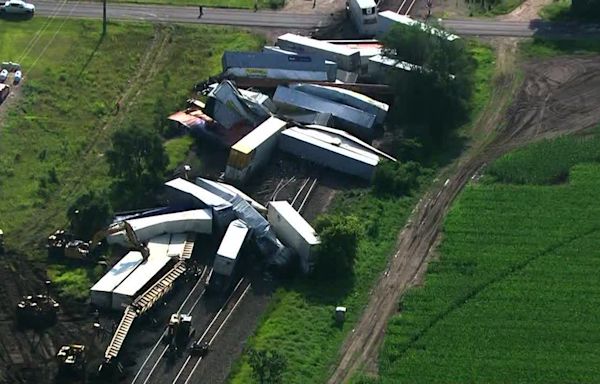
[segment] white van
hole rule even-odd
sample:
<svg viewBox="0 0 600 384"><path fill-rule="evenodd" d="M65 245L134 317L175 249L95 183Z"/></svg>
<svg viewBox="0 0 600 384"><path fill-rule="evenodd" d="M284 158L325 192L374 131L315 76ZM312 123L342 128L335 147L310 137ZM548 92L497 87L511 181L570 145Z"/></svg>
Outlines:
<svg viewBox="0 0 600 384"><path fill-rule="evenodd" d="M351 19L358 33L362 36L374 36L377 32L377 26L378 16L377 5L374 0L346 0L346 10L348 15Z"/></svg>

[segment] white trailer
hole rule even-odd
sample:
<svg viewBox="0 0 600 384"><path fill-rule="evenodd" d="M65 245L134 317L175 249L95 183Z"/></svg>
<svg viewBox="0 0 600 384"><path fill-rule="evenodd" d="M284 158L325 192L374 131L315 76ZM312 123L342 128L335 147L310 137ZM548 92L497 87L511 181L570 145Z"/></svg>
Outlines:
<svg viewBox="0 0 600 384"><path fill-rule="evenodd" d="M213 264L213 273L228 277L232 276L240 253L249 235L249 228L243 221L238 219L231 222L223 238L215 256Z"/></svg>
<svg viewBox="0 0 600 384"><path fill-rule="evenodd" d="M333 101L345 104L368 113L375 115L377 124L383 124L384 121L389 108L389 105L371 98L365 95L346 89L307 83L308 84L291 84L290 88L294 89Z"/></svg>
<svg viewBox="0 0 600 384"><path fill-rule="evenodd" d="M303 36L288 33L278 37L277 45L285 50L289 50L300 53L312 53L321 55L327 60L337 63L339 69L352 72L357 71L360 67L360 54L357 50L353 50L346 47L337 45Z"/></svg>
<svg viewBox="0 0 600 384"><path fill-rule="evenodd" d="M377 26L378 18L377 5L374 0L346 0L346 10L358 33L363 36L374 36L377 32Z"/></svg>
<svg viewBox="0 0 600 384"><path fill-rule="evenodd" d="M411 18L405 15L401 15L391 11L378 12L377 33L378 36L382 36L389 32L395 25L402 24L402 25L419 27L423 31L427 31L432 34L441 38L443 38L449 41L453 41L460 38L459 36L452 34Z"/></svg>
<svg viewBox="0 0 600 384"><path fill-rule="evenodd" d="M112 308L115 310L122 310L134 300L151 282L174 258L169 257L169 247L171 243L171 235L161 235L150 240L147 245L150 252L148 259L135 268L135 270L113 291L112 298ZM185 242L185 238L179 238L173 240Z"/></svg>
<svg viewBox="0 0 600 384"><path fill-rule="evenodd" d="M198 209L188 211L171 213L128 220L137 237L141 241L145 241L165 233L178 233L191 232L205 234L212 234L212 213L211 209ZM118 244L124 246L129 246L129 242L124 231L121 231L108 236L107 240L109 244Z"/></svg>
<svg viewBox="0 0 600 384"><path fill-rule="evenodd" d="M287 201L270 201L268 207L268 212L267 217L278 238L282 241L283 244L293 249L299 255L301 268L304 273L309 272L312 261L312 255L316 246L320 244L320 240L314 229L309 224Z"/></svg>
<svg viewBox="0 0 600 384"><path fill-rule="evenodd" d="M321 129L307 129L292 127L282 132L278 144L281 150L313 163L318 164L337 171L362 178L368 181L373 179L380 157L366 147L356 144L361 140L347 140L343 135L327 132Z"/></svg>
<svg viewBox="0 0 600 384"><path fill-rule="evenodd" d="M287 126L286 122L275 117L271 117L231 147L225 173L225 179L236 184L244 184L254 173L262 168L267 164L276 145L278 134Z"/></svg>
<svg viewBox="0 0 600 384"><path fill-rule="evenodd" d="M143 259L141 253L136 251L131 251L122 258L90 289L91 297L91 303L99 308L110 309L112 304L112 292L141 264Z"/></svg>
<svg viewBox="0 0 600 384"><path fill-rule="evenodd" d="M391 71L403 71L408 73L413 72L418 72L424 69L420 66L403 61L397 60L381 55L377 55L369 58L368 71L368 76L373 79L380 79L384 83L388 83L390 78L388 73Z"/></svg>

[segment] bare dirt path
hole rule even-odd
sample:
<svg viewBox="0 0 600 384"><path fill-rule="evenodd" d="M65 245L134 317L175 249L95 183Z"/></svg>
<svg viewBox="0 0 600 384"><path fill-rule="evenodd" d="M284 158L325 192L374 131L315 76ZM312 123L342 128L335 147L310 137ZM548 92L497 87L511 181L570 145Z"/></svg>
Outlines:
<svg viewBox="0 0 600 384"><path fill-rule="evenodd" d="M376 372L378 354L389 318L398 312L398 304L401 296L424 272L433 247L440 233L444 217L453 200L470 179L489 162L511 149L532 141L567 133L572 133L592 127L600 121L600 108L596 101L600 96L600 57L571 57L528 63L523 66L526 76L513 104L504 112L500 112L510 99L517 79L513 71L502 73L497 77L491 102L479 121L476 131L489 132L488 140L483 139L456 162L455 168L448 170L449 178L443 177L420 202L407 225L400 234L397 251L391 260L388 270L383 274L372 292L372 297L359 322L342 347L338 363L329 379L330 384L347 382L358 369ZM499 65L505 65L504 60L498 60Z"/></svg>

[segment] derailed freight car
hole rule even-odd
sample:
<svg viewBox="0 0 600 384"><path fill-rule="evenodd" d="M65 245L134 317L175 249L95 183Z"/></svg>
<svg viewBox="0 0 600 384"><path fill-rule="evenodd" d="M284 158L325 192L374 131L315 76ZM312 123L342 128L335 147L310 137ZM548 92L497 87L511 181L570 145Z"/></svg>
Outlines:
<svg viewBox="0 0 600 384"><path fill-rule="evenodd" d="M312 257L315 251L315 247L320 244L320 240L314 229L310 225L287 201L270 201L268 207L268 212L267 217L278 238L287 246L291 248L298 254L300 261L300 268L305 273L309 272L312 262Z"/></svg>
<svg viewBox="0 0 600 384"><path fill-rule="evenodd" d="M308 80L319 81L335 81L337 69L337 64L327 61L323 58L316 55L299 55L295 54L287 55L282 52L224 52L222 59L222 65L223 75L227 77L240 78L255 78Z"/></svg>
<svg viewBox="0 0 600 384"><path fill-rule="evenodd" d="M332 44L325 41L318 40L303 36L288 33L278 37L277 46L284 49L304 54L316 54L320 55L326 59L337 63L338 68L347 71L357 71L360 67L360 53L356 50L350 49L346 47Z"/></svg>
<svg viewBox="0 0 600 384"><path fill-rule="evenodd" d="M343 136L329 133L313 129L305 129L296 127L292 127L284 131L280 135L278 145L281 150L303 159L326 167L334 170L361 178L371 182L374 176L380 157L368 150L349 141L345 141Z"/></svg>
<svg viewBox="0 0 600 384"><path fill-rule="evenodd" d="M347 105L297 90L283 86L278 86L273 99L279 108L281 113L285 114L289 112L308 111L327 113L331 113L335 127L346 130L364 140L370 141L373 137L375 133L376 116L372 114Z"/></svg>
<svg viewBox="0 0 600 384"><path fill-rule="evenodd" d="M267 164L276 145L278 134L288 126L286 122L275 117L271 117L231 147L230 153L225 172L225 179L235 184L244 184L254 173L262 168Z"/></svg>
<svg viewBox="0 0 600 384"><path fill-rule="evenodd" d="M307 83L305 84L302 83L298 84L291 84L289 87L309 94L327 99L336 102L341 103L366 112L375 115L377 124L383 124L389 108L389 105L371 98L363 94L346 89Z"/></svg>
<svg viewBox="0 0 600 384"><path fill-rule="evenodd" d="M237 267L244 247L250 234L250 230L244 221L238 219L231 222L221 242L214 259L213 266L213 270L210 277L208 289L212 292L224 292L231 286L237 274Z"/></svg>
<svg viewBox="0 0 600 384"><path fill-rule="evenodd" d="M112 305L112 292L142 263L143 258L140 252L136 251L130 251L111 268L90 290L91 304L102 309L110 309Z"/></svg>

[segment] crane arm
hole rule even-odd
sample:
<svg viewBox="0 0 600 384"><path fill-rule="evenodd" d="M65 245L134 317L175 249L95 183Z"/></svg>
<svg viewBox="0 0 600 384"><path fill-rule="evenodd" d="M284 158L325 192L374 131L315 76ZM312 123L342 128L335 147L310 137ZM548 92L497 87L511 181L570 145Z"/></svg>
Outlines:
<svg viewBox="0 0 600 384"><path fill-rule="evenodd" d="M90 246L90 252L98 245L99 241L108 236L112 234L120 232L124 230L127 239L130 244L134 250L139 251L142 255L143 259L146 260L149 255L149 251L146 245L140 242L135 232L131 226L127 221L120 221L111 225L107 228L101 230L95 234L92 240L92 244Z"/></svg>

